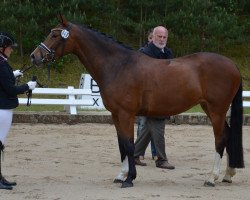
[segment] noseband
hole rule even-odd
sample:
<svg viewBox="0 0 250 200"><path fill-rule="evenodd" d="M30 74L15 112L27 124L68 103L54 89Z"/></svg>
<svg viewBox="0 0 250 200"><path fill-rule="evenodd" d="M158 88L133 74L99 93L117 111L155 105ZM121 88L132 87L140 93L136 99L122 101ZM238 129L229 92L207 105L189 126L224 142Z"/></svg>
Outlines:
<svg viewBox="0 0 250 200"><path fill-rule="evenodd" d="M55 50L48 48L42 41L38 47L46 52L46 57L45 55L42 60L43 64L45 62L55 61L55 51L58 47L60 43L56 46ZM51 32L56 31L61 31L61 40L64 42L69 36L69 31L65 29L57 28L53 29L52 28Z"/></svg>
<svg viewBox="0 0 250 200"><path fill-rule="evenodd" d="M52 61L56 60L54 59L55 51L51 49L49 49L42 41L38 47L46 51L47 52L45 57L43 57L42 62L44 63L45 62Z"/></svg>

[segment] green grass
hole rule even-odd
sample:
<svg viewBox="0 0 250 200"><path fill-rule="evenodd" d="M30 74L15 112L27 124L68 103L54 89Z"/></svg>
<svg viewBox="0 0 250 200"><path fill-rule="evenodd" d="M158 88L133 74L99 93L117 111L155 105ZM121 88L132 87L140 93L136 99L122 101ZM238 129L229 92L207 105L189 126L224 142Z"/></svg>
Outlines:
<svg viewBox="0 0 250 200"><path fill-rule="evenodd" d="M21 105L14 110L19 111L30 111L41 112L45 111L56 112L64 112L64 106L50 105L33 105L29 106L23 105ZM183 113L204 113L204 112L200 106L201 105L197 105L185 112ZM94 111L99 112L104 110L90 109L76 109L79 111ZM250 114L250 108L244 108L244 114Z"/></svg>
<svg viewBox="0 0 250 200"><path fill-rule="evenodd" d="M58 111L60 112L64 111L64 106L52 105L54 106L50 105L52 106L42 105L34 105L28 106L24 105L20 105L14 110L19 111L33 111L37 112L50 111ZM32 100L31 101L32 103Z"/></svg>

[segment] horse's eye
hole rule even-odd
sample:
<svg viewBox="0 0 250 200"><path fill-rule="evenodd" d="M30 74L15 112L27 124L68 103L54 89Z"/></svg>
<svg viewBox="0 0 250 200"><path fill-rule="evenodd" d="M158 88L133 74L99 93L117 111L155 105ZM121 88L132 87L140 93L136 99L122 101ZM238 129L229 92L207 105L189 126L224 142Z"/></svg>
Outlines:
<svg viewBox="0 0 250 200"><path fill-rule="evenodd" d="M52 36L50 37L54 38L58 37L58 35L52 34Z"/></svg>

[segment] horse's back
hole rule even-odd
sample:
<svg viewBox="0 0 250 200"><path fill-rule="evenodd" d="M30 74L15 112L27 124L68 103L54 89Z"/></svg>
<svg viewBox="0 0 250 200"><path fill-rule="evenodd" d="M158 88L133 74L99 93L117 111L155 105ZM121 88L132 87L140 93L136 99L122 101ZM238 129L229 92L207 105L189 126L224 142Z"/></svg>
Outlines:
<svg viewBox="0 0 250 200"><path fill-rule="evenodd" d="M224 56L213 53L201 52L185 56L167 60L153 59L148 57L143 60L139 62L138 71L134 73L138 81L144 82L144 87L151 89L158 87L164 89L161 87L167 87L170 85L183 85L183 84L191 86L193 84L208 84L207 81L211 84L219 84L226 81L229 85L231 81L232 83L238 84L241 78L240 73L235 64L228 58Z"/></svg>
<svg viewBox="0 0 250 200"><path fill-rule="evenodd" d="M179 62L181 62L183 66L183 71L188 71L189 73L190 79L196 79L197 83L195 84L199 84L204 96L208 97L209 96L212 98L220 96L226 98L228 98L235 95L240 85L241 79L240 72L232 60L224 56L215 53L201 52L190 55L186 56L180 58Z"/></svg>
<svg viewBox="0 0 250 200"><path fill-rule="evenodd" d="M199 59L199 66L197 66L201 71L200 78L204 83L204 81L208 82L209 80L209 84L213 84L222 89L227 86L230 88L230 87L234 88L238 88L239 86L241 81L241 77L240 72L233 61L230 59L224 56L214 53L197 53L197 59ZM235 91L230 91L233 92Z"/></svg>
<svg viewBox="0 0 250 200"><path fill-rule="evenodd" d="M173 60L183 64L185 66L196 67L200 68L206 72L210 70L212 71L217 70L225 70L226 73L233 73L238 75L240 74L236 66L232 60L222 55L216 54L217 53L203 52L198 52L200 53L196 53L189 55L185 56L174 59Z"/></svg>
<svg viewBox="0 0 250 200"><path fill-rule="evenodd" d="M147 58L143 66L139 66L145 70L145 71L136 77L143 82L141 90L143 110L148 110L149 113L157 114L162 111L162 113L175 114L179 112L182 112L198 103L205 102L212 102L215 104L219 104L223 102L230 104L233 97L237 91L241 80L239 71L235 65L230 59L218 54L202 52L168 60L159 60Z"/></svg>
<svg viewBox="0 0 250 200"><path fill-rule="evenodd" d="M200 84L211 84L219 86L223 83L228 85L232 84L232 85L236 84L236 85L240 83L241 77L240 73L236 66L232 60L224 56L215 53L201 52L174 59L172 61L169 65L173 68L176 67L181 67L182 72L189 75L191 80L197 78L200 82Z"/></svg>

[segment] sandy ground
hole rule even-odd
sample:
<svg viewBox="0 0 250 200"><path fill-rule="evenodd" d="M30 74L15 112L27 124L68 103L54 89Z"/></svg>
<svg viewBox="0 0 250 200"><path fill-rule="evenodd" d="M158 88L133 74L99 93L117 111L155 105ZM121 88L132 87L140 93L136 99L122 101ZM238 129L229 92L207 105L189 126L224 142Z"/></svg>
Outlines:
<svg viewBox="0 0 250 200"><path fill-rule="evenodd" d="M166 136L167 150L170 162L176 165L176 170L165 170L156 168L154 163L150 155L150 148L147 149L145 162L149 165L145 167L137 166L138 175L133 188L121 189L119 184L113 183L113 180L120 170L120 159L115 130L114 125L104 124L84 124L72 125L14 124L8 137L3 165L3 172L8 180L16 180L18 184L12 191L0 190L0 200L26 200L30 199L49 200L115 200L119 199L144 200L157 200L161 199L168 200L206 199L213 200L213 199L242 200L250 199L250 184L249 180L250 176L249 159L250 127L244 126L244 135L245 169L239 169L231 184L221 182L225 168L225 156L222 163L221 175L215 188L202 186L208 173L212 167L214 155L214 142L212 130L211 126L166 125Z"/></svg>

